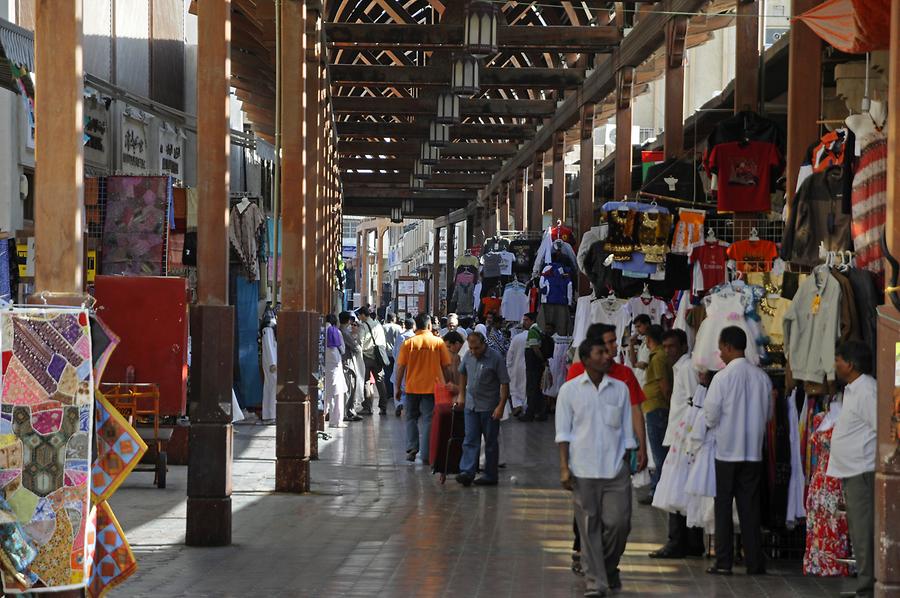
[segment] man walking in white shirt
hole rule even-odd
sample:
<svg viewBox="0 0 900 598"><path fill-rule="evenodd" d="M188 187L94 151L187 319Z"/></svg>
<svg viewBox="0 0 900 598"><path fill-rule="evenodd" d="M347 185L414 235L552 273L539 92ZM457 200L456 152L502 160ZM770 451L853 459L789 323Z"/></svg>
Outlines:
<svg viewBox="0 0 900 598"><path fill-rule="evenodd" d="M555 416L556 438L559 448L561 485L573 493L576 518L582 541L582 562L584 566L587 597L604 596L610 591L621 587L618 565L625 548L630 528L632 504L630 469L625 459L626 449L635 447L631 429L631 412L628 387L622 382L606 375L612 362L612 356L601 338L587 338L579 347L579 357L585 368L585 373L563 384L559 391Z"/></svg>
<svg viewBox="0 0 900 598"><path fill-rule="evenodd" d="M732 326L722 330L719 339L719 347L722 361L727 365L715 375L709 387L703 406L706 422L715 436L715 463L716 485L715 508L715 539L716 563L706 573L731 576L734 557L732 505L736 499L747 573L751 575L765 574L765 564L762 550L761 515L762 448L767 422L771 416L772 384L767 374L744 358L747 342L746 334L741 328Z"/></svg>
<svg viewBox="0 0 900 598"><path fill-rule="evenodd" d="M668 359L673 365L673 383L668 416L668 422L662 443L666 456L673 444L681 420L689 411L690 402L698 385L698 377L688 353L687 335L684 330L674 329L666 332L663 336L662 347ZM704 551L703 530L699 528L688 528L686 516L681 513L668 513L668 541L662 548L649 554L650 558L671 559L702 555ZM662 476L663 462L658 465Z"/></svg>
<svg viewBox="0 0 900 598"><path fill-rule="evenodd" d="M871 375L872 363L871 351L866 344L855 341L847 341L836 350L835 369L836 375L845 385L843 393L843 407L832 432L831 449L827 472L828 476L841 479L846 502L847 515L851 540L858 573L857 579L856 596L872 596L874 588L874 488L877 430L877 383Z"/></svg>

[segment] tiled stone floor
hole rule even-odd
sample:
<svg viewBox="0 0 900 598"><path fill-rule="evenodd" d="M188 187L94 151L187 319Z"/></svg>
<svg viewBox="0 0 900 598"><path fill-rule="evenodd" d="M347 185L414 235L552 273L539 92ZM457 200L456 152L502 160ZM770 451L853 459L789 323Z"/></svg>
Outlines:
<svg viewBox="0 0 900 598"><path fill-rule="evenodd" d="M423 466L404 461L403 425L394 416L375 417L342 430L320 446L320 460L312 464L313 486L309 496L274 494L274 427L235 426L233 546L222 548L184 547L186 467L171 467L167 490L154 489L151 474L134 473L110 500L136 554L140 570L110 596L280 596L289 597L364 596L485 596L489 598L528 596L582 596L584 584L570 572L571 506L569 495L559 488L552 423L503 423L500 459L507 463L498 488L463 488L450 479L444 486ZM798 562L769 562L769 576L749 578L738 571L730 578L705 576L706 559L658 562L646 557L665 537L665 515L651 508L636 505L629 545L621 567L624 587L618 596L699 596L812 597L835 596L852 581L802 577Z"/></svg>

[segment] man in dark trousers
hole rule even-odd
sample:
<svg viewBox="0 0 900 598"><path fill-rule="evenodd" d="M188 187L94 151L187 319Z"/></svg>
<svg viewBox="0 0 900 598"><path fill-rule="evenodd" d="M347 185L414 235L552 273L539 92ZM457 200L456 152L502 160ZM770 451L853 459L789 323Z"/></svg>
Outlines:
<svg viewBox="0 0 900 598"><path fill-rule="evenodd" d="M525 350L526 370L526 388L527 410L519 419L526 422L547 420L547 408L541 385L542 378L548 356L543 354L541 347L544 335L537 323L537 315L534 311L524 314L522 322L523 327L528 333Z"/></svg>
<svg viewBox="0 0 900 598"><path fill-rule="evenodd" d="M734 558L732 504L736 500L746 567L749 575L765 574L765 563L762 549L761 512L762 449L767 423L771 416L772 384L767 374L744 358L748 338L741 328L732 326L722 330L719 339L719 348L722 361L727 365L715 375L709 387L703 406L706 422L716 439L715 457L716 494L715 499L715 540L716 564L706 570L708 574L731 575Z"/></svg>
<svg viewBox="0 0 900 598"><path fill-rule="evenodd" d="M485 337L479 332L471 332L467 339L469 350L460 365L460 392L456 401L458 407L464 408L465 420L465 436L459 474L455 479L466 487L473 482L477 485L489 486L498 484L499 444L500 421L509 397L509 377L504 356L488 346ZM485 462L483 476L476 478L482 435L485 443Z"/></svg>

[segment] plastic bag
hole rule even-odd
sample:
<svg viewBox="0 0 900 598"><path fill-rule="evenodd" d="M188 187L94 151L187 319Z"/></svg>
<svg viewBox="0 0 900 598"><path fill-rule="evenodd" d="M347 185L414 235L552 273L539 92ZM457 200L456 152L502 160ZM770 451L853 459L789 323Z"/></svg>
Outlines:
<svg viewBox="0 0 900 598"><path fill-rule="evenodd" d="M651 479L648 468L646 468L641 471L633 474L632 477L632 486L635 488L642 488L647 487L651 484Z"/></svg>
<svg viewBox="0 0 900 598"><path fill-rule="evenodd" d="M436 382L434 389L435 405L446 404L453 404L453 395L447 385L442 382Z"/></svg>

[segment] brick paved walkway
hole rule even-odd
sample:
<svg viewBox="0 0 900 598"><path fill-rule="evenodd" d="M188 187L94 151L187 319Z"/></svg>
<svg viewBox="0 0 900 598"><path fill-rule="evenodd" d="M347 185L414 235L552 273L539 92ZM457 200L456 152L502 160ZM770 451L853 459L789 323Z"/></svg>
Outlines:
<svg viewBox="0 0 900 598"><path fill-rule="evenodd" d="M423 465L404 462L403 426L392 416L371 418L339 431L335 438L320 445L320 460L312 464L313 493L303 496L274 494L274 427L235 426L233 546L205 549L184 547L186 467L171 467L167 490L152 488L152 474L134 473L110 500L138 556L139 571L110 596L267 596L394 596L581 597L584 584L569 571L572 510L569 495L559 488L552 424L503 423L501 460L508 463L497 488L463 488L450 479L444 487ZM731 579L704 575L708 560L698 559L658 562L645 556L665 539L665 515L651 508L635 505L632 534L621 569L625 589L616 596L697 596L812 597L834 596L852 581L802 577L798 563L770 562L770 575L760 579L736 573Z"/></svg>

